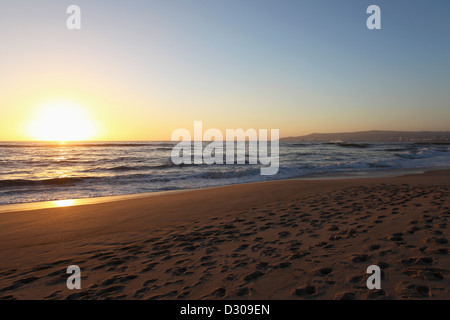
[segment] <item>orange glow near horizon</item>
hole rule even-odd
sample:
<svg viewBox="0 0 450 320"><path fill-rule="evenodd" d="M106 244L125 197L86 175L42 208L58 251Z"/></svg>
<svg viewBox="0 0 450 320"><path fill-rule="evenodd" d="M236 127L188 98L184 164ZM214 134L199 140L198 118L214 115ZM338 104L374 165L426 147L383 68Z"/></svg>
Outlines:
<svg viewBox="0 0 450 320"><path fill-rule="evenodd" d="M96 126L82 107L72 102L53 102L38 108L35 116L28 125L28 134L33 140L44 141L57 141L61 142L70 141L80 141L92 139L95 137L96 131Z"/></svg>

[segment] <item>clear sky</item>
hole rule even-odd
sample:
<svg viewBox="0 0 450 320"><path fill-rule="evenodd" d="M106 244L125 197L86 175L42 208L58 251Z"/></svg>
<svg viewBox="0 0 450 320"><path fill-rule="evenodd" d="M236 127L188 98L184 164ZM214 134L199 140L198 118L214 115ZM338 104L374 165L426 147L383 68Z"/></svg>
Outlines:
<svg viewBox="0 0 450 320"><path fill-rule="evenodd" d="M74 116L63 111L43 124L52 130L63 130L61 124L51 127L54 122L68 124L79 116L89 120L95 129L89 138L95 140L170 140L171 132L178 128L193 129L193 120L202 120L205 128L279 128L281 137L311 133L368 130L450 130L450 0L341 0L145 0L141 1L81 0L1 0L0 8L0 140L28 140L38 138L30 133L30 126L49 112L47 106L73 105L82 110L83 115ZM81 8L81 30L68 30L66 26L66 8L74 3ZM371 3L381 7L381 30L368 30L366 9Z"/></svg>

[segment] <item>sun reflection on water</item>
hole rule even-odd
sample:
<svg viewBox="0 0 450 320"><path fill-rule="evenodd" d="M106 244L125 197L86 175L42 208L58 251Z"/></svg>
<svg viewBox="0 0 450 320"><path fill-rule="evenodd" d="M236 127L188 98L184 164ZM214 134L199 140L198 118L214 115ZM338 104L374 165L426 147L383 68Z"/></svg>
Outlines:
<svg viewBox="0 0 450 320"><path fill-rule="evenodd" d="M59 156L58 154L55 158L56 163L65 162L69 159L67 157L68 155L67 149L65 146L61 146L58 151L59 151ZM60 179L69 177L68 176L67 174L69 170L69 169L65 167L61 167L57 172L57 174Z"/></svg>
<svg viewBox="0 0 450 320"><path fill-rule="evenodd" d="M75 199L71 199L67 200L63 200L53 201L53 205L54 203L56 207L68 207L74 205L76 201Z"/></svg>

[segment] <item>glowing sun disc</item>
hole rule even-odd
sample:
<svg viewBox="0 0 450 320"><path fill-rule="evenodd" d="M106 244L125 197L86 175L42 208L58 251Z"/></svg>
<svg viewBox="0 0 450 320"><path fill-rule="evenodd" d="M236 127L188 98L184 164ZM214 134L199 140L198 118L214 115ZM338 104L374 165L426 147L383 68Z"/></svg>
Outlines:
<svg viewBox="0 0 450 320"><path fill-rule="evenodd" d="M73 103L63 102L58 102L56 103L48 104L39 109L36 118L29 124L29 132L30 136L37 140L44 141L79 141L91 139L95 133L95 128L94 124L83 109L79 106Z"/></svg>

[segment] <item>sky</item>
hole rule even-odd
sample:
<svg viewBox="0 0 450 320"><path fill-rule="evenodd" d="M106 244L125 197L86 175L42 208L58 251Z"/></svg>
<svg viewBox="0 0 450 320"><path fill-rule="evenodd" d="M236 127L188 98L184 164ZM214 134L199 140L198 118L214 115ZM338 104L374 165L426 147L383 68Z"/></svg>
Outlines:
<svg viewBox="0 0 450 320"><path fill-rule="evenodd" d="M194 120L202 120L204 128L280 129L280 137L294 136L318 132L342 132L369 130L450 130L450 1L366 0L147 0L143 1L81 0L1 0L0 5L0 141L36 140L43 137L30 129L53 131L91 126L88 140L169 140L173 131L179 128L193 129ZM81 10L81 30L69 30L66 26L67 6L77 4ZM366 8L373 3L381 8L381 30L368 30ZM66 111L68 104L79 111L73 113Z"/></svg>

